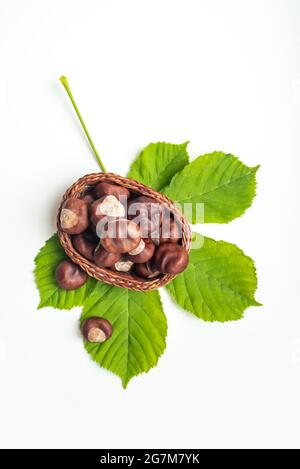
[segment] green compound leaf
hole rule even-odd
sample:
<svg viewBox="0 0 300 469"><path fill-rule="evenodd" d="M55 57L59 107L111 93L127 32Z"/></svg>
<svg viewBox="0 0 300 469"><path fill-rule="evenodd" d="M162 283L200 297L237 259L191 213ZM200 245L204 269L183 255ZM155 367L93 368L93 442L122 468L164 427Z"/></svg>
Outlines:
<svg viewBox="0 0 300 469"><path fill-rule="evenodd" d="M105 318L110 321L113 327L113 335L108 341L102 344L92 344L85 341L85 349L98 364L114 373L120 377L125 389L132 377L148 371L156 365L166 346L167 322L163 310L158 291L151 291L146 293L133 291L108 285L99 282L85 304L81 319L81 323L89 317L97 316Z"/></svg>
<svg viewBox="0 0 300 469"><path fill-rule="evenodd" d="M169 197L180 204L188 217L191 223L198 223L202 222L211 223L226 223L242 215L251 204L255 195L256 187L256 173L259 166L251 168L245 165L235 156L221 152L215 152L197 158L188 165L179 173L175 174L169 186L165 188L163 192ZM188 211L184 210L183 204L192 204L192 210ZM196 210L196 204L203 204L204 212L200 210Z"/></svg>
<svg viewBox="0 0 300 469"><path fill-rule="evenodd" d="M164 187L169 184L173 176L187 165L189 161L188 154L186 150L188 142L181 144L173 144L162 142L152 143L145 147L137 158L132 164L127 177L129 177L150 186L155 190L159 191Z"/></svg>
<svg viewBox="0 0 300 469"><path fill-rule="evenodd" d="M39 252L35 259L35 268L34 273L36 282L40 295L39 309L44 307L49 306L59 309L69 310L76 306L82 306L92 290L95 287L96 281L89 277L87 283L77 290L70 291L66 291L58 287L54 275L56 268L59 263L68 258L59 242L57 235L55 234L50 238Z"/></svg>
<svg viewBox="0 0 300 469"><path fill-rule="evenodd" d="M177 303L183 308L206 321L216 321L223 322L241 319L246 308L250 306L260 306L254 296L257 286L256 270L252 259L244 254L237 246L221 241L215 241L209 238L204 238L197 234L193 234L193 246L201 246L201 240L204 246L191 250L189 267L166 287L167 289Z"/></svg>

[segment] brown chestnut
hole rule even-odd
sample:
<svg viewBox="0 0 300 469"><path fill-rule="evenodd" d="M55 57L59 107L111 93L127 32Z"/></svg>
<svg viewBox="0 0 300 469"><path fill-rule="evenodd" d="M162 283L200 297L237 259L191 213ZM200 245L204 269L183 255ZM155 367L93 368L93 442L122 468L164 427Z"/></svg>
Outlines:
<svg viewBox="0 0 300 469"><path fill-rule="evenodd" d="M101 182L96 185L94 189L94 193L96 198L100 198L107 195L112 195L116 197L117 199L122 201L123 203L129 198L130 194L129 190L122 186L116 185L109 183L105 182Z"/></svg>
<svg viewBox="0 0 300 469"><path fill-rule="evenodd" d="M86 273L76 264L69 260L65 260L60 263L56 269L55 274L55 278L59 287L65 290L74 290L80 287L86 283L88 277Z"/></svg>
<svg viewBox="0 0 300 469"><path fill-rule="evenodd" d="M138 246L133 250L128 253L127 258L129 260L135 263L144 263L151 259L153 257L155 249L155 244L150 240L152 239L141 239L141 240Z"/></svg>
<svg viewBox="0 0 300 469"><path fill-rule="evenodd" d="M92 223L96 226L98 222L108 217L125 217L125 209L118 199L113 195L108 195L100 198L93 202L90 207L90 216Z"/></svg>
<svg viewBox="0 0 300 469"><path fill-rule="evenodd" d="M97 248L94 255L94 259L95 263L97 266L106 268L114 266L121 258L121 254L119 253L114 253L106 251L101 245L97 247Z"/></svg>
<svg viewBox="0 0 300 469"><path fill-rule="evenodd" d="M68 234L79 234L83 232L87 229L89 224L88 215L88 210L86 202L84 200L76 198L70 198L65 201L62 208L60 215L60 224L63 231Z"/></svg>
<svg viewBox="0 0 300 469"><path fill-rule="evenodd" d="M105 250L109 252L116 253L127 253L132 250L136 248L139 244L141 240L141 235L140 228L133 222L129 220L125 219L119 219L108 222L103 230L101 239L101 243Z"/></svg>
<svg viewBox="0 0 300 469"><path fill-rule="evenodd" d="M130 272L132 269L134 265L133 262L125 258L121 258L118 262L115 263L112 270L119 272Z"/></svg>
<svg viewBox="0 0 300 469"><path fill-rule="evenodd" d="M81 329L85 340L91 343L102 343L109 339L112 336L113 330L112 326L110 322L104 318L96 317L93 317L86 319L82 325Z"/></svg>
<svg viewBox="0 0 300 469"><path fill-rule="evenodd" d="M94 237L90 234L82 233L83 234L74 235L72 238L72 243L75 249L84 257L89 260L93 261L94 259L94 252L97 246L97 242L96 242Z"/></svg>
<svg viewBox="0 0 300 469"><path fill-rule="evenodd" d="M157 267L161 273L168 274L177 274L183 271L187 267L189 259L188 253L184 247L180 245L172 243L164 243L158 247L154 256L154 260Z"/></svg>
<svg viewBox="0 0 300 469"><path fill-rule="evenodd" d="M156 266L154 262L150 260L150 261L147 262L143 264L136 264L135 267L135 271L138 276L148 279L151 279L156 277L160 275L160 273Z"/></svg>

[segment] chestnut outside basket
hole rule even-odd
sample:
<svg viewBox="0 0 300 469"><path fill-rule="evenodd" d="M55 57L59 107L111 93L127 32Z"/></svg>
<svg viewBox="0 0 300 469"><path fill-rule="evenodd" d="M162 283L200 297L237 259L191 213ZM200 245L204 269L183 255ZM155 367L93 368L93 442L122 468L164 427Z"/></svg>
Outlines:
<svg viewBox="0 0 300 469"><path fill-rule="evenodd" d="M153 198L173 214L181 225L182 233L182 244L189 253L191 245L191 232L190 227L186 219L182 213L177 207L174 202L164 195L137 181L111 173L93 173L82 177L69 188L64 195L59 209L57 221L58 235L61 245L70 259L77 264L90 276L100 281L116 286L139 291L149 291L164 286L176 277L177 275L165 274L151 280L143 279L133 274L117 272L103 268L98 267L93 263L85 258L75 250L72 244L71 236L63 232L60 226L60 215L63 204L68 198L79 198L85 193L100 182L107 182L116 184L125 187L134 193Z"/></svg>

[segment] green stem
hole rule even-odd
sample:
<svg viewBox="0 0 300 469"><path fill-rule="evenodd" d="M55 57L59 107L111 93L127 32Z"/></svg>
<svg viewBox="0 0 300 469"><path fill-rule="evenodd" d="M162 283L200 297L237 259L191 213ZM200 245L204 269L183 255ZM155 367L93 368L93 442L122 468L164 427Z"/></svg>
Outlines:
<svg viewBox="0 0 300 469"><path fill-rule="evenodd" d="M70 88L67 77L66 76L62 76L61 75L60 80L64 87L68 95L79 119L85 133L93 151L99 165L103 172L107 172L106 168L101 159L100 155L99 155L90 135L82 117L75 101Z"/></svg>

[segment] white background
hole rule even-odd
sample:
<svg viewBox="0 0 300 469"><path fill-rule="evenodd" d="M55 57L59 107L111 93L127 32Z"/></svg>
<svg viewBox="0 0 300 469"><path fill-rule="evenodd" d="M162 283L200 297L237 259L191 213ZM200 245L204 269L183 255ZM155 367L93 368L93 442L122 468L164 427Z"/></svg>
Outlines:
<svg viewBox="0 0 300 469"><path fill-rule="evenodd" d="M300 6L299 0L43 0L0 0L0 149L1 181L0 422L0 447L135 448L300 447L300 394L299 210ZM33 279L33 259L39 249L55 230L55 215L61 194L81 175L98 169L58 78L62 73L67 75L94 140L109 170L125 175L130 163L142 147L152 141L162 140L180 143L190 139L189 151L192 157L215 149L235 153L248 165L262 165L258 175L258 193L253 205L244 216L225 226L209 225L201 227L202 233L237 244L256 261L259 280L257 298L265 306L248 309L242 321L225 324L208 324L177 308L163 291L163 298L169 325L167 349L158 366L147 374L133 380L125 392L117 377L97 367L86 354L78 330L79 308L69 312L47 309L37 312L38 295Z"/></svg>

